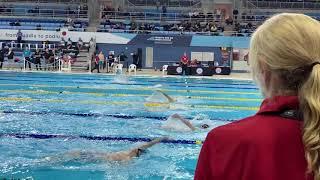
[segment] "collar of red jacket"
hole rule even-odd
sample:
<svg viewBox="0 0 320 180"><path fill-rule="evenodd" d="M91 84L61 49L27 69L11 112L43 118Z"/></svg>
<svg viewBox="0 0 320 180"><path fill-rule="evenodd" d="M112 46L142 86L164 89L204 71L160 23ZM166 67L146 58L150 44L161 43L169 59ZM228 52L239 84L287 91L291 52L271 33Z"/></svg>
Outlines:
<svg viewBox="0 0 320 180"><path fill-rule="evenodd" d="M299 107L299 101L297 96L277 96L270 98L266 98L262 103L258 112L258 114L264 113L275 112L281 112L285 110L296 109L300 108Z"/></svg>

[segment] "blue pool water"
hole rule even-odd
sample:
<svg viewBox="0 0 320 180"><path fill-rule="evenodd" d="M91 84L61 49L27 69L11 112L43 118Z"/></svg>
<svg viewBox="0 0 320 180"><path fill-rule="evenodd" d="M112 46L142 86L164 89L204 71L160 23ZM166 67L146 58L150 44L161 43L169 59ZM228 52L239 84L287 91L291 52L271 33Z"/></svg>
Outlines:
<svg viewBox="0 0 320 180"><path fill-rule="evenodd" d="M0 72L0 178L59 179L178 179L192 179L201 145L195 144L188 144L184 142L202 141L209 130L201 130L194 132L184 132L170 131L160 128L168 116L174 113L178 113L192 121L196 125L204 122L210 124L210 129L250 115L254 114L261 102L261 97L255 85L250 81L223 80L209 79L195 79L180 77L175 78L141 77L129 78L128 84L115 83L114 76L96 75L77 75L45 73L24 73ZM111 152L129 149L143 142L134 142L146 138L154 138L168 135L174 143L161 143L150 148L147 153L129 162L79 162L63 160L56 162L43 162L43 158L49 156L56 156L74 150L84 150L100 152ZM161 107L147 107L143 105L147 97L153 94L155 89L161 89L177 100L177 107L168 109ZM120 138L127 138L131 141L108 140L108 138ZM64 135L60 136L44 136L46 135ZM191 120L200 116L199 120ZM90 138L79 138L85 136Z"/></svg>

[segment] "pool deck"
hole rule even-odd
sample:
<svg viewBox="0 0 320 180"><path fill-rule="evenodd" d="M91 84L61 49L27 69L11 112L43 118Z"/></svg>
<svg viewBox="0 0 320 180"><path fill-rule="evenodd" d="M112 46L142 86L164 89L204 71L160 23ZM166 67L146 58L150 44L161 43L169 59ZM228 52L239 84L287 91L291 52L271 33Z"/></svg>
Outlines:
<svg viewBox="0 0 320 180"><path fill-rule="evenodd" d="M197 78L220 79L228 79L247 80L252 80L252 76L251 73L247 72L240 72L242 73L237 72L233 72L229 75L223 75L203 76L188 76L188 78ZM178 77L180 76L172 75L163 75L162 71L156 70L158 71L156 71L152 69L144 69L141 71L137 71L136 75L139 76L144 76L163 77ZM12 70L2 70L0 71L11 72L29 72L48 73L56 73L75 74L87 74L85 75L92 74L98 74L98 73L80 72L82 71L71 72L67 72L47 71L30 71ZM101 75L115 75L112 73L99 73L100 76ZM126 75L129 75L129 73L125 70L122 72ZM132 76L134 76L134 73L131 73Z"/></svg>

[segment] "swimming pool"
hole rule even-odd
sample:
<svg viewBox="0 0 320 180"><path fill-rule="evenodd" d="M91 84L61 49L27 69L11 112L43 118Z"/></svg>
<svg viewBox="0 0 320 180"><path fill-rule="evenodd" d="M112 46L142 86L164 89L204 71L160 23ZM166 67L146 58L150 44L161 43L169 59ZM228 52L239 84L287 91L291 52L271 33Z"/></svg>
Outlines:
<svg viewBox="0 0 320 180"><path fill-rule="evenodd" d="M261 102L261 97L255 85L250 81L204 79L198 78L171 77L163 78L147 76L129 78L128 84L114 83L114 76L97 75L40 73L26 73L0 72L0 173L0 178L55 179L192 179L201 145L195 143L203 140L209 130L202 130L194 132L182 132L170 131L160 128L169 115L177 112L189 119L201 116L200 121L193 120L194 124L205 122L210 124L211 128L231 122L235 120L255 113ZM155 145L148 150L146 154L129 162L111 162L105 163L64 161L51 163L40 161L47 156L57 155L72 150L93 150L99 152L112 152L132 148L142 141L162 136L169 136L172 141ZM145 99L154 92L155 86L177 99L184 108L172 109L168 110L157 106L150 109L144 106Z"/></svg>

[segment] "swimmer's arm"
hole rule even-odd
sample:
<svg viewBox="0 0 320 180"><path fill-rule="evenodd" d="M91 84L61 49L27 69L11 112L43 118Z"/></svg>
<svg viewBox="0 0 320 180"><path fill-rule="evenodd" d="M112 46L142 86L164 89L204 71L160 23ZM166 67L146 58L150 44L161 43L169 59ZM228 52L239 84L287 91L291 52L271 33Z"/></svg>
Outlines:
<svg viewBox="0 0 320 180"><path fill-rule="evenodd" d="M193 131L197 130L196 129L190 122L179 115L177 114L175 114L170 117L172 117L178 119L191 129Z"/></svg>
<svg viewBox="0 0 320 180"><path fill-rule="evenodd" d="M160 141L168 140L168 138L167 137L163 137L161 138L157 138L149 142L145 143L141 145L134 149L146 149L156 144L162 142Z"/></svg>
<svg viewBox="0 0 320 180"><path fill-rule="evenodd" d="M162 91L160 90L155 90L160 93L167 98L170 103L175 102L175 100L168 95Z"/></svg>

